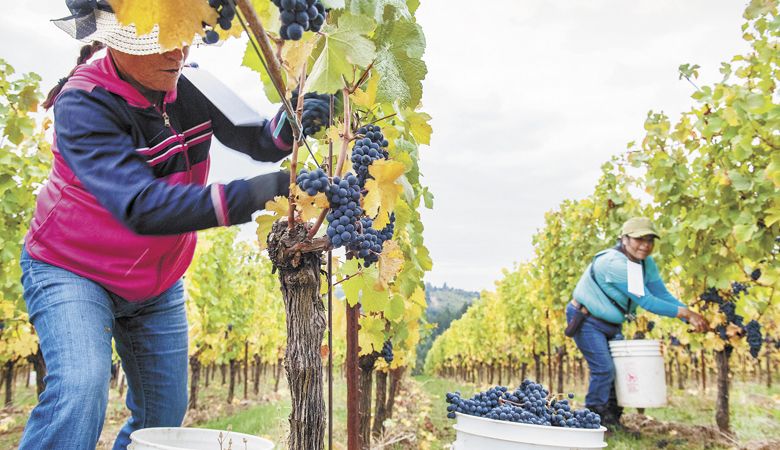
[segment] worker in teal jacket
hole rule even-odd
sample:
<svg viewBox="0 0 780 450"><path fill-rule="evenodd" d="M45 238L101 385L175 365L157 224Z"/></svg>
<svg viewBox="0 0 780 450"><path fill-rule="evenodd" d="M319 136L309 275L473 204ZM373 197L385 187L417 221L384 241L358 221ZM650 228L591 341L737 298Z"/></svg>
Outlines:
<svg viewBox="0 0 780 450"><path fill-rule="evenodd" d="M619 421L622 410L617 404L614 386L615 370L607 341L622 338L621 331L622 323L634 318L638 307L662 316L679 318L690 323L696 331L705 331L708 327L707 321L671 294L665 286L656 264L651 256L658 234L649 218L637 217L628 220L623 226L620 241L616 247L599 252L588 266L578 282L566 312L569 325L566 334L572 337L588 363L590 371L589 389L586 398L586 406L602 415L602 424L612 427L619 427ZM629 290L629 262L640 264L641 278Z"/></svg>

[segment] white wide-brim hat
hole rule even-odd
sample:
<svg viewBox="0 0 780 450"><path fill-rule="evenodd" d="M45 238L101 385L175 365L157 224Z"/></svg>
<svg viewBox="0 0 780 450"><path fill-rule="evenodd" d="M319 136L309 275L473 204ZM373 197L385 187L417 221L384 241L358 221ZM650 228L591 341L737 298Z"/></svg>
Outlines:
<svg viewBox="0 0 780 450"><path fill-rule="evenodd" d="M108 7L101 8L102 2L98 2L98 7L87 13L76 14L51 21L58 27L74 38L86 43L100 42L113 49L133 55L146 55L162 53L166 51L159 45L159 26L155 25L153 29L149 34L138 36L134 25L125 26L119 23L114 13ZM191 45L198 45L203 43L200 36L195 35Z"/></svg>

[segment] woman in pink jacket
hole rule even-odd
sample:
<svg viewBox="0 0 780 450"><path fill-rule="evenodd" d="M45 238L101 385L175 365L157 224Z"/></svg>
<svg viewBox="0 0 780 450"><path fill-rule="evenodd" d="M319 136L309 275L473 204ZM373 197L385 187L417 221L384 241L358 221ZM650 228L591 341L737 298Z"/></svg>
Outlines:
<svg viewBox="0 0 780 450"><path fill-rule="evenodd" d="M196 230L245 223L275 195L288 195L289 174L278 172L226 183L206 185L210 161L209 151L212 138L259 161L278 161L289 154L292 138L288 122L275 135L279 115L259 126L236 127L180 73L188 53L188 47L162 52L155 33L137 38L134 28L120 26L106 1L66 0L72 16L54 22L73 37L91 43L83 48L76 68L51 93L45 106L54 106L53 167L48 181L41 191L21 259L25 300L47 365L46 387L25 428L20 449L94 449L100 435L108 400L113 338L128 381L127 405L132 414L119 433L114 449L126 449L130 433L143 427L180 426L187 406L188 329L181 278L191 261L196 243ZM94 51L107 46L106 55L87 64Z"/></svg>

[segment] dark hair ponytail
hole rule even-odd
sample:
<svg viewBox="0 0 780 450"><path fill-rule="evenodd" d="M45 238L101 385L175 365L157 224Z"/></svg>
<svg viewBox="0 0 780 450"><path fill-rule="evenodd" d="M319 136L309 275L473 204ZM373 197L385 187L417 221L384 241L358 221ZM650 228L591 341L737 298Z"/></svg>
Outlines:
<svg viewBox="0 0 780 450"><path fill-rule="evenodd" d="M78 66L84 64L98 51L104 48L104 44L96 41L90 44L85 45L80 49L80 53L76 63L76 65L66 77L60 79L57 84L49 92L45 100L42 104L43 107L48 110L53 104L60 92L62 88L70 77L72 76Z"/></svg>

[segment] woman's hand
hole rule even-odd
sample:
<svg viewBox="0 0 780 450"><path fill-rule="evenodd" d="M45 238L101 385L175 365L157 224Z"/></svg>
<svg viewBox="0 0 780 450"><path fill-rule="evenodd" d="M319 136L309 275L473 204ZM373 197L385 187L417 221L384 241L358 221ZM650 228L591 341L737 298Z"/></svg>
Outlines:
<svg viewBox="0 0 780 450"><path fill-rule="evenodd" d="M680 307L678 309L678 313L677 317L685 320L694 327L695 331L700 333L705 332L709 329L709 325L707 321L704 317L697 313L686 308Z"/></svg>

